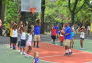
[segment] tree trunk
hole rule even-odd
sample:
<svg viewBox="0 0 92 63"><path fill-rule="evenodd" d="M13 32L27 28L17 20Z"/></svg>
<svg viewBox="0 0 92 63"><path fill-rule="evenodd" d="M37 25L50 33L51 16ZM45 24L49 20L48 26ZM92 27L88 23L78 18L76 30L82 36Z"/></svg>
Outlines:
<svg viewBox="0 0 92 63"><path fill-rule="evenodd" d="M44 27L44 21L45 9L45 0L42 0L41 13L42 11L41 16L41 25L42 29L41 27L41 33L44 34L45 30L44 32L45 27L44 29L45 25Z"/></svg>
<svg viewBox="0 0 92 63"><path fill-rule="evenodd" d="M73 25L75 22L75 14L73 13L71 13L71 21Z"/></svg>
<svg viewBox="0 0 92 63"><path fill-rule="evenodd" d="M2 20L3 21L4 21L5 9L5 3L4 5L5 1L1 0L0 3L0 17Z"/></svg>
<svg viewBox="0 0 92 63"><path fill-rule="evenodd" d="M77 14L83 7L86 1L87 0L84 0L84 2L80 7L76 6L79 4L77 3L81 1L79 0L75 0L73 7L70 5L72 5L71 2L73 0L68 0L68 7L71 14L71 21L73 25L75 22L75 15L77 15Z"/></svg>
<svg viewBox="0 0 92 63"><path fill-rule="evenodd" d="M2 0L0 0L0 17L1 19L1 15L2 5Z"/></svg>
<svg viewBox="0 0 92 63"><path fill-rule="evenodd" d="M41 32L43 35L45 31L43 30L45 29L44 26L44 12L42 12L41 17Z"/></svg>

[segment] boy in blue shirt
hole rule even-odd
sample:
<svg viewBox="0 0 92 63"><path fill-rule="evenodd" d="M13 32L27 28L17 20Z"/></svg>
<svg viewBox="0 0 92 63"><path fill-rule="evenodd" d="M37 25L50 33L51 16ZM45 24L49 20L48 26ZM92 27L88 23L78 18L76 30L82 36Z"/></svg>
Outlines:
<svg viewBox="0 0 92 63"><path fill-rule="evenodd" d="M34 47L35 47L39 48L39 44L41 31L41 26L37 24L37 25L34 26Z"/></svg>
<svg viewBox="0 0 92 63"><path fill-rule="evenodd" d="M65 39L64 43L65 49L65 55L71 55L72 53L71 46L70 48L70 43L72 38L71 34L72 30L68 23L66 23L65 25L64 23L64 28L65 26L64 31L65 32L64 35Z"/></svg>
<svg viewBox="0 0 92 63"><path fill-rule="evenodd" d="M35 52L34 55L33 63L40 63L39 54L38 52Z"/></svg>

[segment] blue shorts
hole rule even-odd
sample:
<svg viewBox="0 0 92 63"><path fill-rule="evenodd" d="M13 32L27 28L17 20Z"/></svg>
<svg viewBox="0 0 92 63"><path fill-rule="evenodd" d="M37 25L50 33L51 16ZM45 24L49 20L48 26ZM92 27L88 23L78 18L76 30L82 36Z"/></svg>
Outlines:
<svg viewBox="0 0 92 63"><path fill-rule="evenodd" d="M22 40L21 39L20 48L24 48L26 45L26 40Z"/></svg>

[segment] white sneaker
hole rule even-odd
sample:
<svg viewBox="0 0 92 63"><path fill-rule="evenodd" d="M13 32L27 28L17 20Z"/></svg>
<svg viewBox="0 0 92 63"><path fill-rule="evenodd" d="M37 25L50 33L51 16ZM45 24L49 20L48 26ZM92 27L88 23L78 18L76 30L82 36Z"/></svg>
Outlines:
<svg viewBox="0 0 92 63"><path fill-rule="evenodd" d="M23 52L24 55L27 55L25 54L27 53Z"/></svg>
<svg viewBox="0 0 92 63"><path fill-rule="evenodd" d="M84 50L86 48L80 48L80 50Z"/></svg>
<svg viewBox="0 0 92 63"><path fill-rule="evenodd" d="M20 50L15 50L18 52L20 52Z"/></svg>
<svg viewBox="0 0 92 63"><path fill-rule="evenodd" d="M30 57L30 55L29 54L25 54L26 57Z"/></svg>
<svg viewBox="0 0 92 63"><path fill-rule="evenodd" d="M24 52L20 52L21 56L23 53Z"/></svg>

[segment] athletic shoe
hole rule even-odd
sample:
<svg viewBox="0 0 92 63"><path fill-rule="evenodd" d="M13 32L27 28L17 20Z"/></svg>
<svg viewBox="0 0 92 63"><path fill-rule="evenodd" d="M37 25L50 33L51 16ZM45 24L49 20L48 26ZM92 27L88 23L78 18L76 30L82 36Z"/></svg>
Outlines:
<svg viewBox="0 0 92 63"><path fill-rule="evenodd" d="M80 50L84 50L86 48L80 48Z"/></svg>
<svg viewBox="0 0 92 63"><path fill-rule="evenodd" d="M25 56L27 57L31 56L30 55L26 53Z"/></svg>
<svg viewBox="0 0 92 63"><path fill-rule="evenodd" d="M65 53L64 56L68 56L69 54L70 53Z"/></svg>
<svg viewBox="0 0 92 63"><path fill-rule="evenodd" d="M36 48L39 48L39 46L36 46Z"/></svg>
<svg viewBox="0 0 92 63"><path fill-rule="evenodd" d="M12 46L9 47L12 49Z"/></svg>
<svg viewBox="0 0 92 63"><path fill-rule="evenodd" d="M20 52L21 56L23 53L24 52Z"/></svg>
<svg viewBox="0 0 92 63"><path fill-rule="evenodd" d="M13 46L13 50L16 50L16 48L17 47Z"/></svg>
<svg viewBox="0 0 92 63"><path fill-rule="evenodd" d="M26 55L25 51L24 53L23 51L23 55Z"/></svg>
<svg viewBox="0 0 92 63"><path fill-rule="evenodd" d="M70 51L68 55L72 55L72 51L71 53Z"/></svg>

